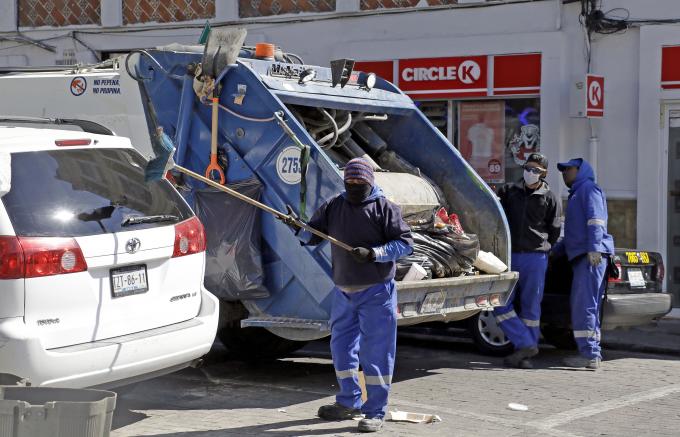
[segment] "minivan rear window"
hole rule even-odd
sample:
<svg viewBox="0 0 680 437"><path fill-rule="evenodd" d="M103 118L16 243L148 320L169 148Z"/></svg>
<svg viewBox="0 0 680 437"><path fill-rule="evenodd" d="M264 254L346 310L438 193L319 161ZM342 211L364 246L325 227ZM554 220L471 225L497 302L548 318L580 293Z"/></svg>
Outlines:
<svg viewBox="0 0 680 437"><path fill-rule="evenodd" d="M172 225L168 220L164 221L123 226L125 219L134 216L172 215L179 221L192 217L193 213L180 196L167 180L144 182L145 161L138 152L132 149L77 149L12 153L12 172L11 189L2 199L17 236L39 236L76 237Z"/></svg>

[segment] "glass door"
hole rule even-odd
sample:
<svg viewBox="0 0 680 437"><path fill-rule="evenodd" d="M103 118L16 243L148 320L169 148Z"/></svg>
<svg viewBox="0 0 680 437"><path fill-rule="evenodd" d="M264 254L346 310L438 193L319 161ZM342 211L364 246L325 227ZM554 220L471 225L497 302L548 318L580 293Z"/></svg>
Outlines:
<svg viewBox="0 0 680 437"><path fill-rule="evenodd" d="M667 258L666 262L668 275L668 291L673 294L674 307L680 306L680 110L671 110L669 114L668 133L668 190L667 209L668 213L667 222Z"/></svg>

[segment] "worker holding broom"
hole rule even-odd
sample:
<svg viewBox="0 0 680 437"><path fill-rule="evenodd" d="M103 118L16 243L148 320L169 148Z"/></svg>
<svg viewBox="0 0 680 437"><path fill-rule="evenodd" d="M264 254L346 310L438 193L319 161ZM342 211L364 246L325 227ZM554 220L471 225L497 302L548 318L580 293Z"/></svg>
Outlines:
<svg viewBox="0 0 680 437"><path fill-rule="evenodd" d="M331 352L340 390L334 404L322 406L317 413L323 420L350 420L363 414L364 418L357 424L360 432L375 432L382 429L393 372L396 349L397 303L395 276L395 260L412 253L412 240L409 227L404 221L399 207L386 199L381 189L375 185L373 169L368 161L358 158L349 161L344 170L345 191L325 203L317 210L308 224L314 228L354 247L353 251L347 251L335 245L331 246L333 277L335 285L330 321L331 329ZM297 217L293 213L283 220L295 229L303 245L315 245L322 241L319 237L296 227ZM360 364L364 372L368 400L362 404L359 371Z"/></svg>

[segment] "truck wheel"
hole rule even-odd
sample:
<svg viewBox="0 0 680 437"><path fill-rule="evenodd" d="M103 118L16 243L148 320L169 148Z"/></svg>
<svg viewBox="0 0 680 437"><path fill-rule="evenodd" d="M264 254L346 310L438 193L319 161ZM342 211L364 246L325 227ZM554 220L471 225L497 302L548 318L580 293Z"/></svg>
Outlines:
<svg viewBox="0 0 680 437"><path fill-rule="evenodd" d="M294 341L282 338L275 335L263 328L250 327L246 328L240 328L240 322L236 321L235 323L229 323L218 331L217 336L227 349L229 353L230 357L240 360L249 361L254 361L271 360L283 357L303 347L307 343L302 341Z"/></svg>
<svg viewBox="0 0 680 437"><path fill-rule="evenodd" d="M575 350L577 347L571 329L552 326L546 326L541 329L541 331L545 341L559 349L570 350Z"/></svg>
<svg viewBox="0 0 680 437"><path fill-rule="evenodd" d="M505 356L513 351L513 346L501 329L491 311L482 311L468 320L468 328L472 336L474 342L478 350L484 354L496 356Z"/></svg>

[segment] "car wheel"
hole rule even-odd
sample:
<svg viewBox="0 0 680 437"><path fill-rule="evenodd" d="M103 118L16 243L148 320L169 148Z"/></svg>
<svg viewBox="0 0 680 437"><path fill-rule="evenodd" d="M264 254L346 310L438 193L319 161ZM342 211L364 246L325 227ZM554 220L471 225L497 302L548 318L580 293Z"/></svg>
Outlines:
<svg viewBox="0 0 680 437"><path fill-rule="evenodd" d="M263 328L254 327L240 328L240 322L230 323L218 330L217 336L227 349L230 357L236 359L246 361L260 361L271 360L283 357L303 347L307 342L289 340L275 335Z"/></svg>
<svg viewBox="0 0 680 437"><path fill-rule="evenodd" d="M469 319L469 323L468 328L472 336L474 343L480 352L488 355L501 356L507 355L513 351L513 346L501 329L492 311L481 311L479 314Z"/></svg>
<svg viewBox="0 0 680 437"><path fill-rule="evenodd" d="M577 347L571 329L552 326L544 326L541 331L545 341L559 349L570 350L575 350Z"/></svg>

